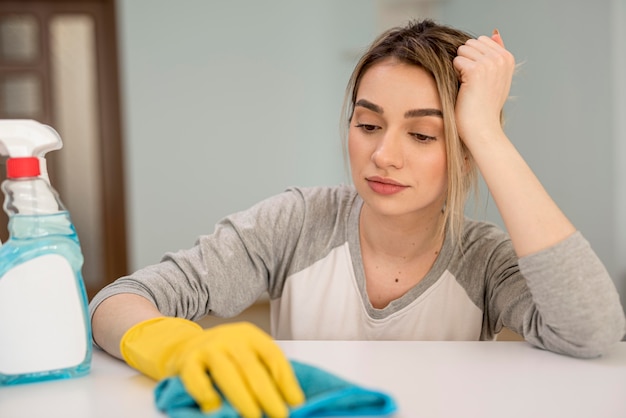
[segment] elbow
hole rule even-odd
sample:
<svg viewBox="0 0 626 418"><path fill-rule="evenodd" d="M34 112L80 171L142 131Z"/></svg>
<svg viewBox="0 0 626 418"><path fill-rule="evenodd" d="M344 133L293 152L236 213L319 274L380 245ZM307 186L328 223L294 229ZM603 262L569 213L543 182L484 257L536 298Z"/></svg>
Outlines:
<svg viewBox="0 0 626 418"><path fill-rule="evenodd" d="M623 339L626 331L626 320L622 311L620 315L615 317L614 321L598 324L594 329L590 329L585 338L579 340L574 355L581 358L593 358L602 356L614 345Z"/></svg>
<svg viewBox="0 0 626 418"><path fill-rule="evenodd" d="M617 303L606 310L605 315L599 320L588 326L584 341L580 341L582 357L589 358L602 356L615 344L622 341L626 333L626 317L621 304Z"/></svg>
<svg viewBox="0 0 626 418"><path fill-rule="evenodd" d="M578 318L565 327L554 328L544 323L540 319L535 323L536 329L535 338L527 338L529 342L540 347L557 353L579 358L587 359L599 357L606 353L617 343L623 339L626 333L626 318L620 305L618 310L614 310L598 317L593 321Z"/></svg>
<svg viewBox="0 0 626 418"><path fill-rule="evenodd" d="M621 341L625 333L625 323L623 316L618 322L613 324L605 324L602 328L583 336L585 338L580 338L575 342L570 344L568 351L564 353L579 358L587 359L600 357L608 352L612 346Z"/></svg>

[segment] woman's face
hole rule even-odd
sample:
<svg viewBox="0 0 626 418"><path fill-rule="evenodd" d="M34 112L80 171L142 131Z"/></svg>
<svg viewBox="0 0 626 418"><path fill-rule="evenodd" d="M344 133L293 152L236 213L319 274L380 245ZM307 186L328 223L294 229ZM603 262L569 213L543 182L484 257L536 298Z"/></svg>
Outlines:
<svg viewBox="0 0 626 418"><path fill-rule="evenodd" d="M445 200L447 187L446 150L441 103L434 78L422 68L389 59L373 65L362 77L358 89L348 136L348 146L352 176L356 189L368 207L383 216L419 215L428 216L440 213Z"/></svg>

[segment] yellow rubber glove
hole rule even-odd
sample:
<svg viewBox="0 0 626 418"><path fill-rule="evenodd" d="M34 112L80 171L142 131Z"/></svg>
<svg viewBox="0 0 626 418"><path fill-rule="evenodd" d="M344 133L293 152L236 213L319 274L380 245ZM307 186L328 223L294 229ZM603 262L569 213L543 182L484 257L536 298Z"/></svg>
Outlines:
<svg viewBox="0 0 626 418"><path fill-rule="evenodd" d="M242 322L218 326L203 330L198 324L182 318L160 317L141 322L130 328L124 335L120 344L121 354L128 364L155 380L178 375L190 396L197 402L202 411L208 412L218 408L222 402L211 381L218 387L236 410L244 417L261 417L263 410L269 417L285 417L289 415L286 403L295 406L304 402L304 396L289 362L272 338L253 324Z"/></svg>

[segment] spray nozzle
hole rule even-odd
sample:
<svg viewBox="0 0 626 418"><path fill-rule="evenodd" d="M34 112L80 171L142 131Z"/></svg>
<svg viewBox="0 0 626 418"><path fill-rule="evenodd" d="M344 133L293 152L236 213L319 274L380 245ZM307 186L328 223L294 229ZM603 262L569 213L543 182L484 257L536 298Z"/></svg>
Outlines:
<svg viewBox="0 0 626 418"><path fill-rule="evenodd" d="M47 152L61 149L63 145L60 135L51 127L34 120L28 119L0 119L0 155L8 156L9 160L14 158L35 157L39 159L41 175L40 176L49 182L46 162L44 157Z"/></svg>
<svg viewBox="0 0 626 418"><path fill-rule="evenodd" d="M13 158L20 157L43 157L47 152L60 149L62 148L62 141L60 136L52 127L30 119L4 119L0 121L0 154Z"/></svg>

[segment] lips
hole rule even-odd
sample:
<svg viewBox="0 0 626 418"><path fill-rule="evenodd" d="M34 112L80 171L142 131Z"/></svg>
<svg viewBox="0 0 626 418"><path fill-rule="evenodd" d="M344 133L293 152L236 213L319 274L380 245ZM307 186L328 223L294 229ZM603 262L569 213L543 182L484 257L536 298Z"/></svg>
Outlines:
<svg viewBox="0 0 626 418"><path fill-rule="evenodd" d="M376 176L365 178L370 188L376 193L383 195L392 195L400 192L404 190L408 187L392 179L384 178Z"/></svg>

